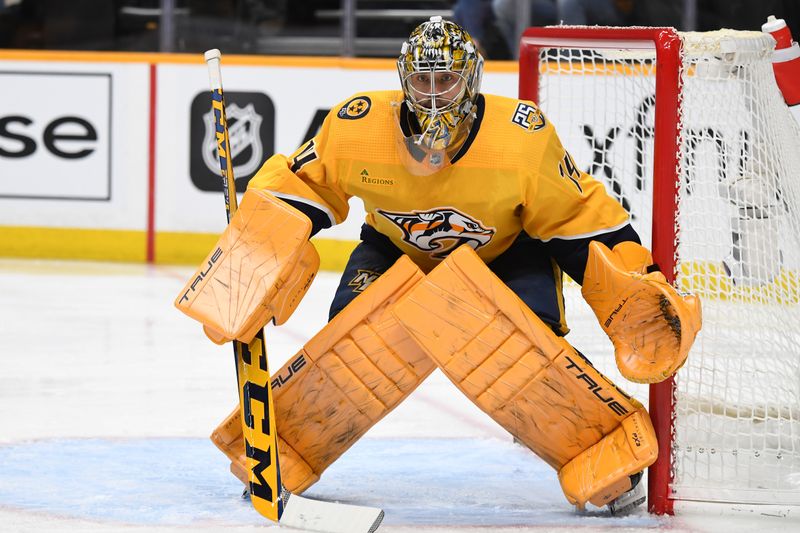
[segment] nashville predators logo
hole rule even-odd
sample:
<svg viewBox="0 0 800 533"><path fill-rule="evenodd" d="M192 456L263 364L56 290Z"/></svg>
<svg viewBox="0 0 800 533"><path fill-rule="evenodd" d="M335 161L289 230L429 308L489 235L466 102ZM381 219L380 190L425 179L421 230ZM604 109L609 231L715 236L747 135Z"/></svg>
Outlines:
<svg viewBox="0 0 800 533"><path fill-rule="evenodd" d="M546 121L543 114L536 106L523 103L519 103L515 111L511 121L529 132L534 132L546 127Z"/></svg>
<svg viewBox="0 0 800 533"><path fill-rule="evenodd" d="M414 211L410 213L387 212L378 208L377 212L392 222L403 231L403 241L425 252L434 252L429 255L435 259L443 259L462 244L468 244L476 250L489 242L496 232L495 228L486 228L478 221L451 207L437 208L426 211Z"/></svg>
<svg viewBox="0 0 800 533"><path fill-rule="evenodd" d="M371 101L369 97L365 96L360 96L352 99L340 108L337 114L338 118L351 120L358 119L366 115L371 107Z"/></svg>
<svg viewBox="0 0 800 533"><path fill-rule="evenodd" d="M356 276L348 282L348 286L353 287L352 292L357 293L361 293L373 282L380 276L380 273L368 270L358 269Z"/></svg>

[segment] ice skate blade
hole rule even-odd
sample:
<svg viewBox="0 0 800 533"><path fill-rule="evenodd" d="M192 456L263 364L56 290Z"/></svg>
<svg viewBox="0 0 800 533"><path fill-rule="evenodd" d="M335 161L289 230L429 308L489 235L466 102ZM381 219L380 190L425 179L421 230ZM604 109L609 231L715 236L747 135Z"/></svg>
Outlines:
<svg viewBox="0 0 800 533"><path fill-rule="evenodd" d="M643 484L637 483L631 490L621 495L607 505L612 516L623 516L629 514L646 501L646 496Z"/></svg>

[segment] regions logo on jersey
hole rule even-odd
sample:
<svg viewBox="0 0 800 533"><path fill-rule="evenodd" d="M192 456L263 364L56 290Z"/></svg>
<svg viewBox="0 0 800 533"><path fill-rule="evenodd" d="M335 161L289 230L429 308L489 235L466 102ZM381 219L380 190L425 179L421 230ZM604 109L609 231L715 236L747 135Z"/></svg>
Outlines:
<svg viewBox="0 0 800 533"><path fill-rule="evenodd" d="M536 106L523 103L519 103L511 120L513 123L518 125L527 131L530 132L538 131L546 126L546 121L543 114Z"/></svg>
<svg viewBox="0 0 800 533"><path fill-rule="evenodd" d="M352 99L340 108L337 114L338 118L352 120L361 118L367 114L371 106L371 101L369 97L365 96L360 96Z"/></svg>
<svg viewBox="0 0 800 533"><path fill-rule="evenodd" d="M380 273L363 269L358 269L356 275L348 282L348 286L353 287L352 292L357 293L361 293L373 282L380 276Z"/></svg>
<svg viewBox="0 0 800 533"><path fill-rule="evenodd" d="M451 207L444 207L423 211L414 211L410 213L387 212L378 208L377 212L398 226L403 231L403 241L425 252L432 252L431 257L435 259L443 259L462 244L468 244L476 250L489 242L496 232L495 228L487 228L478 221Z"/></svg>

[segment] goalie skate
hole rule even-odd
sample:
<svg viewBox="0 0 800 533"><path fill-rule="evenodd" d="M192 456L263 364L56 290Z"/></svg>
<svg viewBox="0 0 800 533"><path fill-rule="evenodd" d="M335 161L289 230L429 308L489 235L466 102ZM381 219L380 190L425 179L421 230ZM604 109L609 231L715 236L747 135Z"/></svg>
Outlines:
<svg viewBox="0 0 800 533"><path fill-rule="evenodd" d="M643 484L640 483L642 476L642 472L630 476L632 485L631 489L619 496L607 505L611 514L617 516L629 514L636 508L645 502L646 498L646 492Z"/></svg>

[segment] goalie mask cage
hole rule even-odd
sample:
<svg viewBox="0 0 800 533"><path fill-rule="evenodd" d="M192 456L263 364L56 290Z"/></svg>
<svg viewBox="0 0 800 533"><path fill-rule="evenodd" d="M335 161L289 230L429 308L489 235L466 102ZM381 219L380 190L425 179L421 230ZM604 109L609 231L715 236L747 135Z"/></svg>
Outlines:
<svg viewBox="0 0 800 533"><path fill-rule="evenodd" d="M798 276L800 265L800 160L800 135L776 85L770 60L775 41L764 33L723 30L705 33L682 33L670 28L559 27L529 28L522 36L520 54L520 98L537 102L580 167L600 179L629 212L634 225L665 275L679 290L694 292L702 298L704 324L685 365L673 379L649 388L649 408L659 439L659 461L648 471L649 511L671 514L676 500L762 504L800 505L800 326ZM598 367L619 383L612 355L585 353ZM620 384L642 400L648 390ZM567 300L567 317L576 332L570 308L580 304Z"/></svg>

